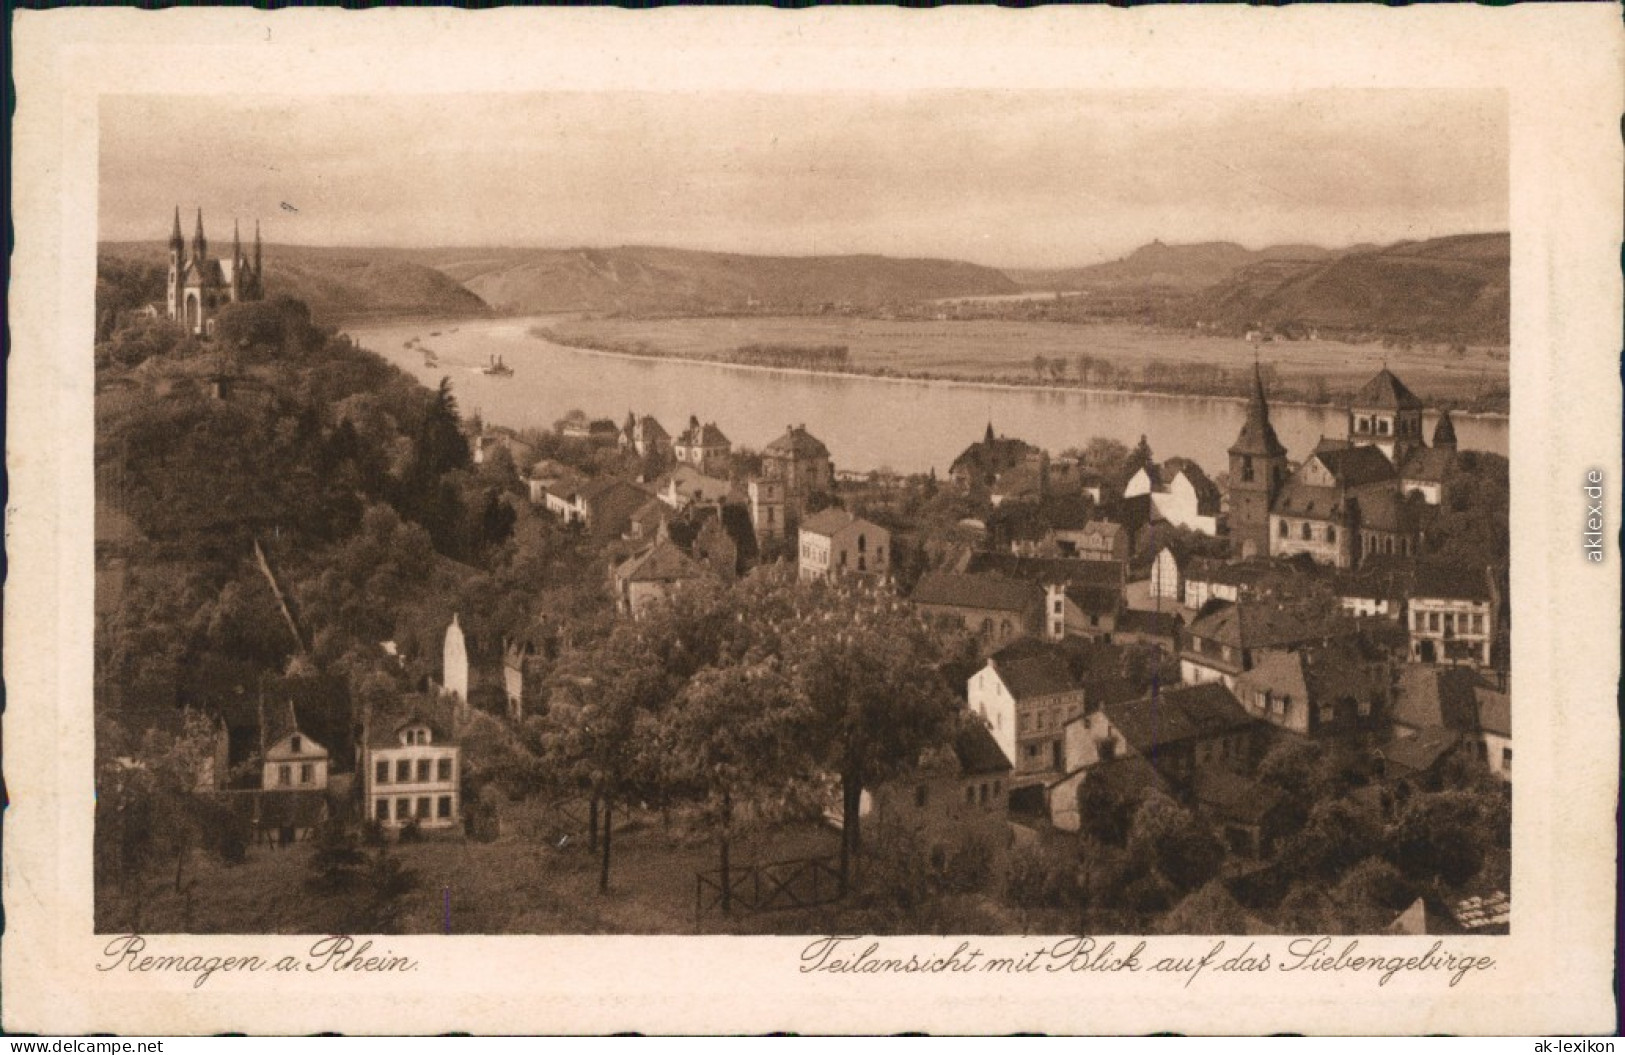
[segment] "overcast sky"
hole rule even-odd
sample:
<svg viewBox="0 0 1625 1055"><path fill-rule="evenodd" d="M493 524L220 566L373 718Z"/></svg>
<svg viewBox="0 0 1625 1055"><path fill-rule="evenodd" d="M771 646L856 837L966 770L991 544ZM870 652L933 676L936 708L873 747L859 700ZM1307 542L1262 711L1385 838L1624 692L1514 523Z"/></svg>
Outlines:
<svg viewBox="0 0 1625 1055"><path fill-rule="evenodd" d="M177 203L188 218L201 205L214 244L229 238L231 218L261 219L270 243L366 246L604 246L638 244L793 255L861 252L957 258L1003 267L1081 265L1114 258L1147 241L1303 242L1331 246L1507 228L1508 128L1500 95L1375 91L1267 97L1121 96L981 93L960 95L574 94L281 98L125 97L106 100L102 109L100 223L105 240L162 239Z"/></svg>

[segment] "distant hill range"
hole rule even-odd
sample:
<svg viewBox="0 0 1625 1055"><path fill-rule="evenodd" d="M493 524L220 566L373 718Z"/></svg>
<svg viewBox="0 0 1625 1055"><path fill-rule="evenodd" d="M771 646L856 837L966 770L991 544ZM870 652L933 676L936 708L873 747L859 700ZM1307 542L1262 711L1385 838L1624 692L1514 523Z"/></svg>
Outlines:
<svg viewBox="0 0 1625 1055"><path fill-rule="evenodd" d="M1012 271L1010 276L1026 288L1118 295L1156 290L1164 294L1156 309L1162 321L1233 333L1250 330L1400 337L1507 344L1509 339L1510 239L1507 233L1461 235L1385 246L1359 245L1339 250L1289 244L1253 250L1228 242L1175 245L1153 242L1118 260L1087 267L1046 271Z"/></svg>
<svg viewBox="0 0 1625 1055"><path fill-rule="evenodd" d="M633 246L604 249L360 249L266 246L266 289L304 299L319 318L331 321L364 316L514 314L578 311L613 313L861 310L963 297L994 297L1035 290L1095 293L1099 312L1232 334L1252 329L1507 343L1509 327L1509 235L1493 233L1338 249L1289 244L1252 250L1228 241L1176 246L1155 241L1116 261L1070 269L1002 271L962 261L869 255L781 257ZM103 252L162 265L165 251L160 243L107 243Z"/></svg>
<svg viewBox="0 0 1625 1055"><path fill-rule="evenodd" d="M1006 274L992 268L953 260L895 258L875 255L789 257L747 255L650 247L631 246L606 249L428 250L414 252L411 258L431 265L461 282L495 310L510 313L562 311L671 311L779 308L790 311L816 310L828 306L870 307L953 297L1018 293L1020 289Z"/></svg>
<svg viewBox="0 0 1625 1055"><path fill-rule="evenodd" d="M1455 236L1345 252L1315 263L1280 259L1255 262L1195 295L1187 307L1188 319L1221 329L1261 328L1265 330L1401 336L1427 340L1508 343L1510 326L1510 237L1505 233Z"/></svg>
<svg viewBox="0 0 1625 1055"><path fill-rule="evenodd" d="M327 322L376 316L389 317L408 315L468 316L488 313L488 306L475 294L438 269L411 259L411 253L398 250L355 249L266 245L264 251L265 285L268 296L288 295L306 302L315 318ZM100 250L109 256L162 268L167 266L167 247L159 242L103 243ZM210 248L218 256L219 243ZM162 297L161 285L155 295Z"/></svg>
<svg viewBox="0 0 1625 1055"><path fill-rule="evenodd" d="M1121 259L1095 265L1063 269L1007 271L1011 278L1026 289L1071 291L1149 287L1159 287L1192 291L1212 286L1253 264L1269 261L1318 262L1353 250L1333 250L1307 245L1273 246L1254 251L1232 242L1212 242L1189 244L1166 244L1159 240L1141 247Z"/></svg>

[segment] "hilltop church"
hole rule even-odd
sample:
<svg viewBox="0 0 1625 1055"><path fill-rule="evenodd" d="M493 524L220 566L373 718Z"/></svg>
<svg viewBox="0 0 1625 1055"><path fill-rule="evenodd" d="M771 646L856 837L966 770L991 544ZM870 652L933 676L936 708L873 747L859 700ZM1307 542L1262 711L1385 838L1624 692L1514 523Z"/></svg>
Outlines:
<svg viewBox="0 0 1625 1055"><path fill-rule="evenodd" d="M212 336L218 310L224 304L259 300L263 298L262 253L259 226L256 221L252 263L242 248L239 233L235 223L231 259L210 260L200 208L189 250L182 234L178 205L169 242L169 263L167 293L167 318L181 324L189 334L204 337Z"/></svg>
<svg viewBox="0 0 1625 1055"><path fill-rule="evenodd" d="M1385 366L1351 400L1346 437L1324 437L1296 471L1290 469L1286 449L1272 428L1260 370L1255 364L1255 383L1242 429L1229 451L1229 516L1233 555L1238 558L1259 556L1290 557L1303 552L1319 562L1347 569L1374 555L1414 556L1419 554L1423 529L1446 500L1447 478L1454 466L1458 440L1448 410L1440 414L1430 447L1422 439L1424 404Z"/></svg>

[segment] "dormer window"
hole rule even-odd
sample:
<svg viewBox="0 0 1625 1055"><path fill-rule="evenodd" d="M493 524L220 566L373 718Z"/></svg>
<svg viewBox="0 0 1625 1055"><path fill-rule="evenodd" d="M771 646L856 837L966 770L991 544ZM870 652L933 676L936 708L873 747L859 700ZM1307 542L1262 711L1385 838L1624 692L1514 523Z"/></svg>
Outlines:
<svg viewBox="0 0 1625 1055"><path fill-rule="evenodd" d="M296 754L301 753L302 749L302 737L295 733L290 739L290 752Z"/></svg>

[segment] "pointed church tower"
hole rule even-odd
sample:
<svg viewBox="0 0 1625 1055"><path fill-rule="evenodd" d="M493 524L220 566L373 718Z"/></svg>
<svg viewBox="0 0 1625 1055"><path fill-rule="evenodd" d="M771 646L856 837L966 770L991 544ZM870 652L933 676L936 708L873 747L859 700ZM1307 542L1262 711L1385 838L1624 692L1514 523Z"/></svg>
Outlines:
<svg viewBox="0 0 1625 1055"><path fill-rule="evenodd" d="M233 230L232 265L230 283L230 300L234 303L244 299L243 270L245 259L242 251L239 222L234 217Z"/></svg>
<svg viewBox="0 0 1625 1055"><path fill-rule="evenodd" d="M191 261L197 264L201 270L207 258L207 243L205 238L201 213L201 208L198 208L194 233L191 245Z"/></svg>
<svg viewBox="0 0 1625 1055"><path fill-rule="evenodd" d="M262 245L260 230L260 222L256 218L255 229L254 254L253 265L253 299L258 300L263 298Z"/></svg>
<svg viewBox="0 0 1625 1055"><path fill-rule="evenodd" d="M994 427L989 419L984 438L984 443L990 447L995 441L995 436Z"/></svg>
<svg viewBox="0 0 1625 1055"><path fill-rule="evenodd" d="M1458 446L1456 434L1449 410L1445 409L1441 413L1433 434L1432 448L1456 451Z"/></svg>
<svg viewBox="0 0 1625 1055"><path fill-rule="evenodd" d="M185 251L185 243L182 233L178 204L174 211L172 231L169 241L169 248L172 259L178 259Z"/></svg>
<svg viewBox="0 0 1625 1055"><path fill-rule="evenodd" d="M181 273L184 262L185 242L182 232L178 204L174 212L172 231L168 244L169 254L169 263L167 289L167 316L171 321L180 318Z"/></svg>
<svg viewBox="0 0 1625 1055"><path fill-rule="evenodd" d="M1287 475L1287 452L1271 426L1259 362L1255 358L1255 382L1248 406L1246 420L1235 442L1229 450L1229 519L1233 555L1237 557L1264 556L1269 554L1270 511Z"/></svg>

